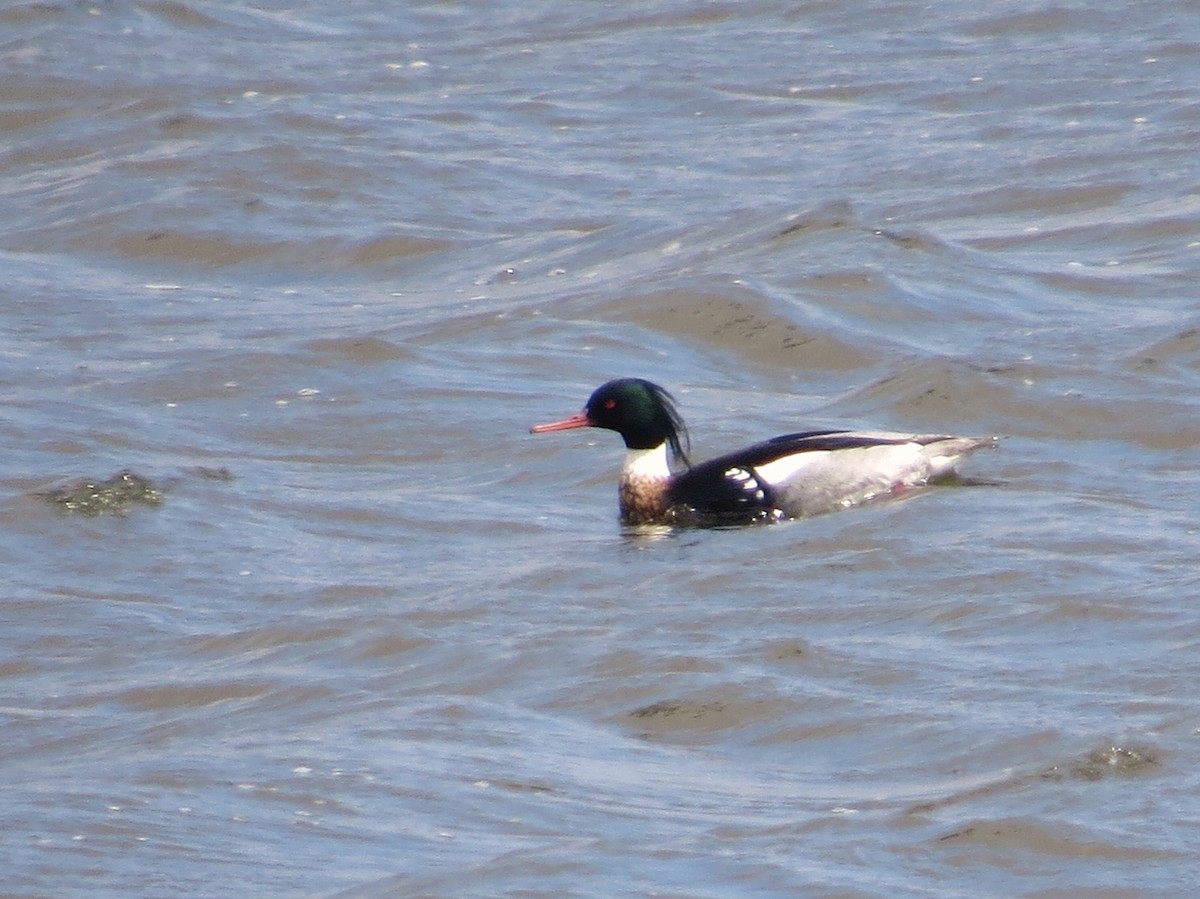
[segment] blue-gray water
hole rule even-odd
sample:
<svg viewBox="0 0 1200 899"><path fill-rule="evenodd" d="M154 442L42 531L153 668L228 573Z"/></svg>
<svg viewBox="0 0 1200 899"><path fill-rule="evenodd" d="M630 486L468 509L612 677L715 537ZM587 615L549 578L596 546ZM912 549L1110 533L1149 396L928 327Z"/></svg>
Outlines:
<svg viewBox="0 0 1200 899"><path fill-rule="evenodd" d="M1197 576L1200 398L1200 9L1154 0L1137 4L947 3L272 3L114 2L9 2L0 11L0 558L6 575L0 597L0 894L13 897L508 896L1168 897L1187 893L1200 875L1200 580ZM621 442L607 431L529 436L527 426L574 413L597 383L621 374L652 378L678 395L700 458L787 430L841 425L1007 437L966 469L983 482L778 527L643 536L621 532L614 497ZM54 492L128 471L154 482L162 499L95 516Z"/></svg>

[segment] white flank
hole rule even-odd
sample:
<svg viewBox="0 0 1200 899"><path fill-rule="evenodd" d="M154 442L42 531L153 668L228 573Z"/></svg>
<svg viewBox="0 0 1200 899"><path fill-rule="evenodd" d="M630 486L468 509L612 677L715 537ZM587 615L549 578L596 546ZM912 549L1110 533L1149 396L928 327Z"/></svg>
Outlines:
<svg viewBox="0 0 1200 899"><path fill-rule="evenodd" d="M829 455L829 451L812 451L784 456L771 462L754 467L754 471L758 478L769 485L774 486L787 480L804 468Z"/></svg>

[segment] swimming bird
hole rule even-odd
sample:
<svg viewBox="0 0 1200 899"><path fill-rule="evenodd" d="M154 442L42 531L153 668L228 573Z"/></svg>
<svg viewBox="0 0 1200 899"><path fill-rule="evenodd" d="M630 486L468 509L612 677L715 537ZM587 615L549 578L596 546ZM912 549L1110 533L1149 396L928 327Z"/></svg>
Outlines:
<svg viewBox="0 0 1200 899"><path fill-rule="evenodd" d="M834 430L810 431L779 436L695 465L687 458L688 433L671 394L652 382L638 378L621 378L605 383L593 392L582 411L563 420L531 427L531 434L592 427L617 431L628 448L619 483L620 519L626 525L722 526L777 521L811 516L846 508L953 476L959 461L974 450L995 445L997 439Z"/></svg>

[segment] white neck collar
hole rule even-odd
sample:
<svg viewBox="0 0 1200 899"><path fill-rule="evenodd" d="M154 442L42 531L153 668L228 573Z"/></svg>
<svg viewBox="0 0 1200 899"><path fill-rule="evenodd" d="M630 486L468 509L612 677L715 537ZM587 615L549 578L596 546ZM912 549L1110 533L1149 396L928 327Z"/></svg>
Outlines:
<svg viewBox="0 0 1200 899"><path fill-rule="evenodd" d="M649 480L657 480L668 479L671 475L666 442L654 448L650 449L631 449L627 451L623 469L623 474L626 479Z"/></svg>

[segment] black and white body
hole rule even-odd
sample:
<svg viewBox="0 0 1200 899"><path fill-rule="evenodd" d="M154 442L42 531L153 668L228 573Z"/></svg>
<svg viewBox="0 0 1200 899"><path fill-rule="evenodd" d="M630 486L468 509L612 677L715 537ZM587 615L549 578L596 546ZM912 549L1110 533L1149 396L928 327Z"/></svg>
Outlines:
<svg viewBox="0 0 1200 899"><path fill-rule="evenodd" d="M769 522L816 515L846 508L953 476L959 461L974 450L995 445L997 439L878 432L814 431L783 435L693 466L686 456L686 430L672 397L662 387L641 379L627 378L607 382L593 393L582 412L566 419L532 428L533 434L592 426L613 430L622 435L628 450L619 485L621 521L626 524L660 524L686 526L713 526ZM680 470L672 471L672 456Z"/></svg>

